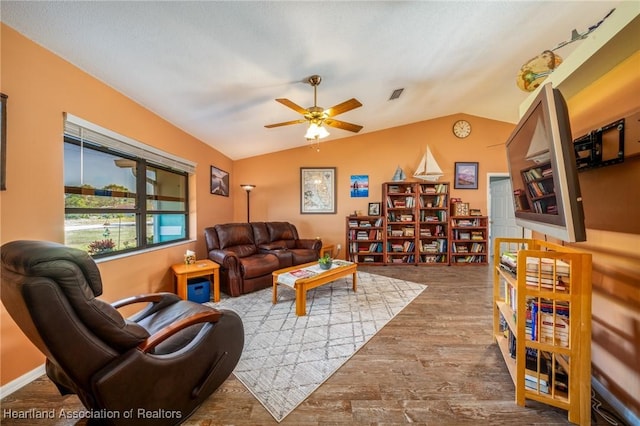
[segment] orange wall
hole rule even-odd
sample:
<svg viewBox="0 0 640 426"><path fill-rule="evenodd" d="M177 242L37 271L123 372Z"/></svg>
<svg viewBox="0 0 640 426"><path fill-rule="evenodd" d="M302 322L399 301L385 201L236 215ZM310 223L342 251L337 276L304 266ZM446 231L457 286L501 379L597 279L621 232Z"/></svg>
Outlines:
<svg viewBox="0 0 640 426"><path fill-rule="evenodd" d="M640 418L640 253L640 234L628 232L615 232L599 229L587 229L587 242L575 244L578 248L591 252L593 257L592 357L593 375L629 409ZM587 87L567 102L572 115L572 128L576 137L621 118L631 112L640 111L640 52L637 52L607 74ZM585 198L584 205L585 217L592 215L608 216L615 222L615 210L622 209L636 222L640 216L640 151L636 133L632 138L627 134L625 146L626 159L624 163L584 172L579 174L583 195L600 182L608 182L595 197ZM628 128L639 124L626 122ZM628 229L635 224L621 225Z"/></svg>
<svg viewBox="0 0 640 426"><path fill-rule="evenodd" d="M423 155L428 144L434 156L444 173L440 181L453 182L454 162L479 162L479 190L463 190L451 188L453 197L458 197L487 213L487 172L507 172L504 144L514 126L511 124L463 114L457 114L403 126L322 143L319 152L308 146L236 161L233 169L242 181L258 185L250 194L251 220L288 220L295 223L301 236L321 237L326 244L345 243L345 217L359 209L366 215L369 202L381 202L381 183L391 181L397 166L401 167L410 180ZM337 214L300 214L300 167L337 167ZM350 175L369 175L369 198L350 198ZM451 130L453 122L461 118L469 120L473 130L471 135L463 140L455 137ZM246 197L235 197L235 220L246 221Z"/></svg>
<svg viewBox="0 0 640 426"><path fill-rule="evenodd" d="M138 293L173 289L168 266L181 260L185 249L195 249L199 258L205 256L202 228L218 223L246 220L246 195L239 187L240 182L254 183L258 186L251 194L251 220L287 220L297 224L301 236L320 236L328 243L344 243L345 216L356 210L367 211L368 203L381 201L381 183L392 179L396 166L400 165L408 176L412 174L428 144L444 172L443 181L452 181L455 161L480 161L479 190L453 190L453 196L460 197L486 212L486 173L506 171L505 156L499 145L505 141L514 125L471 116L456 115L321 144L320 152L304 147L234 162L217 151L178 129L121 94L23 37L12 29L2 24L1 91L8 95L7 191L0 192L0 243L20 239L38 239L64 242L62 114L68 112L121 134L198 163L196 175L190 179L190 193L193 217L190 235L198 241L115 260L100 262L99 267L103 275L105 300L112 300ZM337 167L337 215L300 215L299 176L302 167ZM0 350L1 370L0 379L3 385L43 363L43 357L24 337L2 306L0 310L2 346ZM231 194L228 198L209 194L209 165L215 165L231 173ZM349 198L349 179L352 174L369 174L370 193L368 198ZM457 139L451 132L453 121L464 117L472 123L474 133L464 140Z"/></svg>
<svg viewBox="0 0 640 426"><path fill-rule="evenodd" d="M1 28L1 91L8 95L7 158L7 190L0 192L0 243L21 239L38 239L64 242L63 166L63 112L68 112L126 136L198 163L196 175L190 179L192 212L191 237L199 237L207 225L232 220L233 199L209 194L209 166L213 164L225 170L232 170L233 163L229 158L175 127L114 90L37 45L3 24ZM205 256L204 241L200 237L197 242L100 263L104 286L104 298L109 301L143 292L172 289L171 277L168 272L169 265L181 261L186 249L196 250L199 256ZM24 337L2 306L0 310L1 332L1 383L5 384L43 363L43 357Z"/></svg>

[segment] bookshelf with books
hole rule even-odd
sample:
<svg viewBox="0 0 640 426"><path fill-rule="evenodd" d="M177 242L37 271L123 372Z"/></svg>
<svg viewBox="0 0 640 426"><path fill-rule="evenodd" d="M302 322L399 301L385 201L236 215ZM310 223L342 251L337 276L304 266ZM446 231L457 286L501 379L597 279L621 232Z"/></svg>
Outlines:
<svg viewBox="0 0 640 426"><path fill-rule="evenodd" d="M347 260L357 263L380 264L384 263L383 253L384 241L384 218L381 216L348 216L346 219L346 226L347 234L346 238Z"/></svg>
<svg viewBox="0 0 640 426"><path fill-rule="evenodd" d="M496 238L494 242L494 304L493 327L494 335L515 385L516 392L515 399L518 405L524 406L527 399L545 403L568 411L568 421L580 424L590 424L591 384L591 255L569 247L533 239L507 238Z"/></svg>
<svg viewBox="0 0 640 426"><path fill-rule="evenodd" d="M532 211L538 213L557 214L557 207L553 181L553 170L549 162L522 170L521 174L523 181L526 185L526 194L515 194L516 209L520 211Z"/></svg>
<svg viewBox="0 0 640 426"><path fill-rule="evenodd" d="M385 243L383 248L384 260L385 264L404 265L416 265L416 233L417 223L416 219L417 199L417 183L407 182L391 182L383 184L383 212L386 222Z"/></svg>
<svg viewBox="0 0 640 426"><path fill-rule="evenodd" d="M486 265L488 262L488 216L451 216L450 255L452 265Z"/></svg>
<svg viewBox="0 0 640 426"><path fill-rule="evenodd" d="M418 197L417 220L417 262L419 265L440 264L449 264L449 241L448 237L449 229L449 216L448 212L449 198L449 184L445 182L437 183L418 183L416 186Z"/></svg>

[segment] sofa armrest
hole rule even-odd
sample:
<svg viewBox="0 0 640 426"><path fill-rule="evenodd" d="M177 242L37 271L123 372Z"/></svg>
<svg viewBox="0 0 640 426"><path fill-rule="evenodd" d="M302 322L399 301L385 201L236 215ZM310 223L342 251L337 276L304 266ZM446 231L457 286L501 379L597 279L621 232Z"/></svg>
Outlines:
<svg viewBox="0 0 640 426"><path fill-rule="evenodd" d="M259 250L269 252L269 251L278 250L285 250L288 248L280 243L268 243L264 244L261 244L258 246Z"/></svg>
<svg viewBox="0 0 640 426"><path fill-rule="evenodd" d="M223 268L233 271L239 269L240 265L237 254L232 251L228 250L219 249L209 250L209 259L219 264Z"/></svg>
<svg viewBox="0 0 640 426"><path fill-rule="evenodd" d="M319 239L299 239L297 240L296 241L296 248L302 248L315 250L319 252L322 246L322 241Z"/></svg>

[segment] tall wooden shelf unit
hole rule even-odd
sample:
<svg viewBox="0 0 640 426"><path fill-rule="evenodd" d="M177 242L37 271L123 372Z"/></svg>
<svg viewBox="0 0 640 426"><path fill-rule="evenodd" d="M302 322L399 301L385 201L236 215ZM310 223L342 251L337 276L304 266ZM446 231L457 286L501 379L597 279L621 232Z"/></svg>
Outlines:
<svg viewBox="0 0 640 426"><path fill-rule="evenodd" d="M488 264L488 216L451 216L450 256L452 265L471 265Z"/></svg>
<svg viewBox="0 0 640 426"><path fill-rule="evenodd" d="M384 251L385 264L402 265L418 265L449 264L448 247L448 183L389 182L383 184L383 214L386 224Z"/></svg>
<svg viewBox="0 0 640 426"><path fill-rule="evenodd" d="M384 218L381 216L348 216L346 219L346 226L347 234L346 236L347 260L357 263L380 264L384 264L383 252L383 248L385 244L384 237L385 230L384 225Z"/></svg>
<svg viewBox="0 0 640 426"><path fill-rule="evenodd" d="M567 410L569 421L580 424L591 424L591 255L571 248L539 240L511 238L496 238L494 244L494 304L493 327L494 335L515 384L517 405L524 406L527 398ZM502 253L516 253L504 258Z"/></svg>

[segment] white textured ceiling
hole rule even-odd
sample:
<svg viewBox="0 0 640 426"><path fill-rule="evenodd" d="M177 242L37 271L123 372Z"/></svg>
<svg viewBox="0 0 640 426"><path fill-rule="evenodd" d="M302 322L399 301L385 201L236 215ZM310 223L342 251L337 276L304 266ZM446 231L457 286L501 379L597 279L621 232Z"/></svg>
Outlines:
<svg viewBox="0 0 640 426"><path fill-rule="evenodd" d="M335 118L364 126L360 134L457 113L465 113L513 123L517 122L519 104L528 96L515 85L515 77L523 62L571 37L573 28L582 33L601 19L620 2L566 1L557 2L485 1L459 2L453 1L299 2L279 1L123 2L18 2L0 1L1 21L233 159L238 159L305 145L304 124L268 129L263 125L300 118L296 112L274 101L285 97L304 107L313 106L313 90L305 79L316 73L324 78L318 89L318 105L327 108L355 96L364 106ZM347 131L330 128L329 140L354 135ZM387 101L393 89L406 88L399 100ZM581 41L555 51L565 58Z"/></svg>

